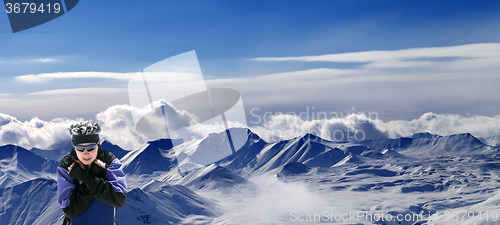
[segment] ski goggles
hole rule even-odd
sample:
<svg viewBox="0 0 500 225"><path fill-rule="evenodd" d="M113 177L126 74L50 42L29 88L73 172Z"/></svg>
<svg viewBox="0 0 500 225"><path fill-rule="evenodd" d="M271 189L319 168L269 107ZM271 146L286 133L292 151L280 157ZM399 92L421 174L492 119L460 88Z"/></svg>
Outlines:
<svg viewBox="0 0 500 225"><path fill-rule="evenodd" d="M92 150L96 149L98 144L89 144L91 145L83 146L77 145L73 145L75 149L81 152L84 152L86 150L89 152L94 151Z"/></svg>

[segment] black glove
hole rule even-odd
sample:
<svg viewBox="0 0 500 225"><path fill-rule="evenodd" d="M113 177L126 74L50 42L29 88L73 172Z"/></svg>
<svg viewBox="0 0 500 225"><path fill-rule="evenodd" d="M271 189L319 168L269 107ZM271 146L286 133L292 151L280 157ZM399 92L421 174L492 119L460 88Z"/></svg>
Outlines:
<svg viewBox="0 0 500 225"><path fill-rule="evenodd" d="M95 182L95 176L88 173L83 169L82 169L78 163L75 163L69 174L73 178L81 181L88 186L93 186L93 185Z"/></svg>
<svg viewBox="0 0 500 225"><path fill-rule="evenodd" d="M94 162L93 161L89 169L89 174L99 178L104 178L106 174L106 169L98 165Z"/></svg>

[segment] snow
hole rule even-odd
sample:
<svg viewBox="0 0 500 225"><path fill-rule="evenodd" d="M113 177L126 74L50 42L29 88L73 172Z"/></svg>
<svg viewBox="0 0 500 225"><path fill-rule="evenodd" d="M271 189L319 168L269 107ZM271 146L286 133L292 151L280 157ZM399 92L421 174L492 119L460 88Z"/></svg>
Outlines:
<svg viewBox="0 0 500 225"><path fill-rule="evenodd" d="M120 159L126 155L129 151L124 150L117 145L115 145L110 142L106 140L104 140L100 145L101 148L107 151L112 153L119 159Z"/></svg>
<svg viewBox="0 0 500 225"><path fill-rule="evenodd" d="M500 146L500 135L495 135L497 136L493 136L485 138L477 138L480 140L485 144L487 145L494 146Z"/></svg>
<svg viewBox="0 0 500 225"><path fill-rule="evenodd" d="M219 133L213 133L200 140L189 140L173 149L177 154L179 166L182 172L185 172L197 169L215 162L231 155L233 152L226 132ZM239 150L244 146L248 139L248 128L231 128L229 131L235 152Z"/></svg>
<svg viewBox="0 0 500 225"><path fill-rule="evenodd" d="M40 149L35 147L30 149L30 151L42 157L50 159L54 161L60 161L60 159L69 153L73 147L73 146L70 139L63 139L51 145L46 149Z"/></svg>
<svg viewBox="0 0 500 225"><path fill-rule="evenodd" d="M344 224L458 224L497 224L500 214L498 207L500 203L500 148L487 144L468 133L445 136L422 133L403 138L368 140L359 142L335 143L310 134L274 143L267 143L249 129L234 129L232 138L240 147L233 155L223 133L212 134L202 139L176 140L163 139L151 141L132 151L126 151L109 142L101 146L123 155L121 159L126 173L129 193L125 206L116 213L118 224L314 224L322 222ZM0 224L62 224L63 215L56 198L55 169L57 162L35 154L38 150L28 150L12 145L0 146ZM422 214L422 220L396 221L369 221L366 216L379 213L392 216ZM364 214L358 221L334 221L334 215L346 215L353 212ZM184 166L195 165L187 170L180 170ZM455 213L460 217L451 217Z"/></svg>
<svg viewBox="0 0 500 225"><path fill-rule="evenodd" d="M153 190L148 191L144 191L138 188L131 189L127 197L127 201L124 207L117 211L116 218L119 224L131 225L138 224L178 224L185 219L196 217L197 221L201 219L205 221L220 214L216 209L216 203L202 197L185 187L180 185L171 185L165 184Z"/></svg>
<svg viewBox="0 0 500 225"><path fill-rule="evenodd" d="M306 173L311 169L309 167L299 162L291 162L283 166L277 174L277 175L282 176L297 174Z"/></svg>
<svg viewBox="0 0 500 225"><path fill-rule="evenodd" d="M213 164L208 166L194 171L190 173L182 179L179 183L187 187L192 188L196 190L204 188L220 189L225 188L232 187L243 184L246 184L248 181L244 178L223 167Z"/></svg>
<svg viewBox="0 0 500 225"><path fill-rule="evenodd" d="M12 145L0 146L0 188L8 187L39 177L50 177L55 178L55 171L59 162L41 157L21 147Z"/></svg>
<svg viewBox="0 0 500 225"><path fill-rule="evenodd" d="M63 214L57 202L56 191L57 193L57 181L50 179L38 178L11 187L0 189L1 208L0 213L0 221L4 224L53 224Z"/></svg>
<svg viewBox="0 0 500 225"><path fill-rule="evenodd" d="M177 161L172 152L168 152L164 153L164 151L173 148L172 141L169 139L161 139L154 141L150 141L136 150L131 151L124 156L121 160L123 167L123 172L130 174L150 174L156 171L168 171L172 168L177 165Z"/></svg>
<svg viewBox="0 0 500 225"><path fill-rule="evenodd" d="M130 190L125 206L121 209L117 210L116 218L119 223L128 225L139 224L177 224L186 219L191 219L199 221L206 221L220 214L215 207L216 203L198 195L184 186L163 184L164 185L154 190L146 191L137 188ZM62 224L63 213L57 202L57 182L52 179L37 178L8 188L0 189L0 224Z"/></svg>

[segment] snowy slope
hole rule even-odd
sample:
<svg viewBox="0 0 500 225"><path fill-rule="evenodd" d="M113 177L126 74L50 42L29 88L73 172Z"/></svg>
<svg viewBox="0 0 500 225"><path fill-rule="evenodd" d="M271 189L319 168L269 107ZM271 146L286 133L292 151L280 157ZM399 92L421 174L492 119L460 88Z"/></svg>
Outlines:
<svg viewBox="0 0 500 225"><path fill-rule="evenodd" d="M168 171L177 165L177 161L173 151L167 151L172 148L172 143L170 139L161 139L154 141L150 141L138 149L133 151L131 151L122 158L121 161L123 165L123 171L128 174L151 174L156 171Z"/></svg>
<svg viewBox="0 0 500 225"><path fill-rule="evenodd" d="M246 143L240 148L240 150L226 158L220 160L216 163L229 169L233 171L240 171L244 168L250 167L255 164L257 157L261 152L264 148L268 148L269 144L260 138L257 134L254 133L249 129L246 131L247 139Z"/></svg>
<svg viewBox="0 0 500 225"><path fill-rule="evenodd" d="M425 138L433 138L442 137L442 136L434 134L432 134L428 132L424 132L422 133L414 133L410 138L414 139Z"/></svg>
<svg viewBox="0 0 500 225"><path fill-rule="evenodd" d="M226 131L217 133L212 133L205 137L199 140L190 140L178 146L174 150L178 156L179 167L182 172L188 172L192 170L197 169L210 164L234 154ZM249 128L230 128L229 131L234 149L235 151L239 151L247 142Z"/></svg>
<svg viewBox="0 0 500 225"><path fill-rule="evenodd" d="M106 140L102 142L101 145L100 145L103 150L113 153L118 159L120 159L128 153L130 152L123 149L117 145L113 144L110 142Z"/></svg>
<svg viewBox="0 0 500 225"><path fill-rule="evenodd" d="M180 180L179 183L194 190L205 188L221 189L235 186L248 183L248 180L238 175L223 167L219 166L215 164L210 165L191 172Z"/></svg>
<svg viewBox="0 0 500 225"><path fill-rule="evenodd" d="M310 171L310 168L306 165L303 164L299 162L290 162L282 167L277 173L278 176L286 176L298 174L306 173Z"/></svg>
<svg viewBox="0 0 500 225"><path fill-rule="evenodd" d="M13 145L0 146L0 187L7 187L24 182L37 177L52 177L59 163L39 156L21 147Z"/></svg>
<svg viewBox="0 0 500 225"><path fill-rule="evenodd" d="M288 140L281 141L276 143L267 143L255 134L248 130L248 141L238 152L216 163L245 176L254 173L264 173L286 165L292 162L298 162L310 167L326 167L339 166L349 162L356 162L360 161L364 158L373 159L380 159L392 157L404 157L393 151L374 150L362 145L349 143L341 144L325 140L312 134L307 134L303 136Z"/></svg>
<svg viewBox="0 0 500 225"><path fill-rule="evenodd" d="M67 149L65 150L67 151L62 152L58 150L47 150L36 148L31 148L29 151L41 157L49 159L55 161L60 161L60 159L70 152L71 148Z"/></svg>
<svg viewBox="0 0 500 225"><path fill-rule="evenodd" d="M73 147L70 140L66 140L58 142L52 145L47 149L32 148L29 151L34 153L42 157L50 159L54 161L60 161L60 159L69 153ZM126 155L129 151L124 150L118 146L113 144L105 139L101 144L101 148L112 153L119 159Z"/></svg>
<svg viewBox="0 0 500 225"><path fill-rule="evenodd" d="M200 196L186 188L180 185L172 185L165 184L154 191L145 192L137 188L129 192L125 206L121 209L117 210L116 217L119 224L128 224L132 225L141 224L178 224L182 221L212 221L214 217L220 214L215 203ZM57 202L57 182L51 179L37 178L11 187L0 189L0 224L7 224L11 225L24 224L62 224L63 212Z"/></svg>
<svg viewBox="0 0 500 225"><path fill-rule="evenodd" d="M195 220L209 223L220 213L217 209L217 205L213 202L198 195L184 186L178 185L163 185L155 190L146 192L138 188L133 189L129 192L125 206L121 209L117 210L116 219L120 225L155 224L179 224L183 221Z"/></svg>
<svg viewBox="0 0 500 225"><path fill-rule="evenodd" d="M30 151L42 157L46 158L59 162L62 157L63 157L70 152L73 147L71 142L72 141L68 139L66 140L61 140L51 145L46 149L32 148Z"/></svg>
<svg viewBox="0 0 500 225"><path fill-rule="evenodd" d="M499 146L500 148L500 135L495 135L497 136L493 136L485 138L477 138L485 144L487 145L494 146Z"/></svg>
<svg viewBox="0 0 500 225"><path fill-rule="evenodd" d="M418 157L424 157L442 155L452 155L475 154L479 154L490 151L493 149L486 145L469 133L464 133L462 134L458 134L447 136L441 136L429 138L424 137L414 138L383 139L362 141L358 143L374 149L385 149L394 150L404 155Z"/></svg>
<svg viewBox="0 0 500 225"><path fill-rule="evenodd" d="M231 170L239 172L252 172L256 171L265 172L286 164L290 162L304 162L309 159L331 150L331 148L316 142L310 141L311 137L317 138L310 134L300 137L275 143L268 144L262 140L256 135L249 130L249 138L246 144L237 152L229 157L217 162L222 166L226 167Z"/></svg>
<svg viewBox="0 0 500 225"><path fill-rule="evenodd" d="M57 202L57 184L55 180L50 179L38 178L11 187L0 189L0 205L2 210L0 210L0 224L18 225L25 224L48 224L63 223L60 218L63 213Z"/></svg>
<svg viewBox="0 0 500 225"><path fill-rule="evenodd" d="M443 215L444 210L489 211L498 211L500 187L500 157L498 148L486 145L470 134L440 136L424 133L407 138L370 140L350 143L334 143L310 134L276 143L267 143L247 128L243 133L245 142L238 151L215 163L192 171L187 174L178 172L175 148L165 139L149 142L140 148L130 152L122 158L127 179L135 188L131 188L124 208L117 211L118 224L232 224L282 224L294 224L290 219L290 212L321 213L325 211L343 213L354 211L374 212L381 211L395 216L399 213L434 213ZM31 152L15 146L9 145L0 147L1 182L6 185L0 191L0 224L55 224L60 224L62 214L55 199L55 181L36 177L44 176L58 164L35 155ZM179 145L194 158L208 153L207 149L220 147L217 139L223 136L218 133L201 140L190 140ZM492 221L478 221L466 218L463 222L444 222L436 224L497 224ZM361 222L360 224L415 224L416 220L401 222ZM435 224L427 218L420 224ZM350 222L342 224L359 224Z"/></svg>

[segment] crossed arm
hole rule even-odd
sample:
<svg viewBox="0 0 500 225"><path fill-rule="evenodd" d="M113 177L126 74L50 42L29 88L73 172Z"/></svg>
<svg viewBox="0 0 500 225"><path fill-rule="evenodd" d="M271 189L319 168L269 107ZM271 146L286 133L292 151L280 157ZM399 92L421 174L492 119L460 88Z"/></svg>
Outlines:
<svg viewBox="0 0 500 225"><path fill-rule="evenodd" d="M108 204L116 208L122 208L126 200L127 192L125 176L121 168L121 164L118 159L114 159L109 166L107 166L103 163L95 162L97 166L102 167L103 164L105 168L105 173L101 173L96 176L92 173L88 173L77 164L73 163L69 167L65 168L58 166L57 171L58 201L66 216L72 219L82 213L88 206L94 197L101 202ZM82 181L84 185L80 185L78 180Z"/></svg>

